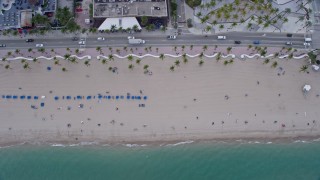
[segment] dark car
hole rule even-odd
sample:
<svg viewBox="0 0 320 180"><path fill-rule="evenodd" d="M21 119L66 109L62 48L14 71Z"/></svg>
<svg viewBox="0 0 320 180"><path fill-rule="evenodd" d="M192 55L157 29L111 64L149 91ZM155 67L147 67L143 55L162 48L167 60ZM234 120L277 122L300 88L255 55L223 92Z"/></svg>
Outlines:
<svg viewBox="0 0 320 180"><path fill-rule="evenodd" d="M160 10L160 7L156 7L155 5L154 10Z"/></svg>
<svg viewBox="0 0 320 180"><path fill-rule="evenodd" d="M233 43L237 44L241 44L241 41L236 41Z"/></svg>
<svg viewBox="0 0 320 180"><path fill-rule="evenodd" d="M72 40L74 41L78 41L80 39L77 37L73 37Z"/></svg>
<svg viewBox="0 0 320 180"><path fill-rule="evenodd" d="M34 39L26 39L26 42L34 42Z"/></svg>
<svg viewBox="0 0 320 180"><path fill-rule="evenodd" d="M0 44L0 47L6 47L6 44Z"/></svg>
<svg viewBox="0 0 320 180"><path fill-rule="evenodd" d="M287 34L287 37L292 37L294 35L292 34Z"/></svg>
<svg viewBox="0 0 320 180"><path fill-rule="evenodd" d="M253 44L260 44L260 41L259 40L255 40L254 42L253 40Z"/></svg>

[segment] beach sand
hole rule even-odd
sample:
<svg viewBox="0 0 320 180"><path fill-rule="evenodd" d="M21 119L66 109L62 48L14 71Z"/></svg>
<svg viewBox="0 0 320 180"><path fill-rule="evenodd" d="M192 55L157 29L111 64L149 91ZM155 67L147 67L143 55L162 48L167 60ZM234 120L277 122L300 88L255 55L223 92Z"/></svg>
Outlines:
<svg viewBox="0 0 320 180"><path fill-rule="evenodd" d="M0 143L32 141L57 142L94 141L109 142L168 141L228 138L273 138L307 136L318 136L320 132L319 104L320 100L317 96L320 92L320 82L319 73L311 70L309 74L299 72L300 67L307 62L303 60L278 60L278 68L271 68L271 63L277 59L272 59L270 64L264 65L262 59L247 59L246 61L235 59L233 64L224 65L223 60L219 62L214 59L204 58L204 65L198 66L199 58L188 58L189 62L185 64L181 61L180 65L172 72L169 68L177 58L171 58L167 57L163 60L149 57L143 58L139 65L126 59L116 59L104 65L93 57L88 68L81 61L77 64L61 61L61 66L54 65L53 61L43 60L35 63L29 62L31 69L24 70L20 61L10 62L11 70L0 67L0 95L29 95L46 96L46 99L32 100L14 100L0 99ZM135 95L148 96L148 100L109 100L105 99L77 100L63 100L62 96L92 95L96 97L98 93L105 95ZM303 84L309 84L313 87L305 97L302 92ZM144 64L148 64L152 75L142 73ZM118 71L114 73L107 67L117 67ZM66 73L61 71L62 66L68 68ZM134 64L133 71L128 68L130 63ZM53 100L55 95L61 98L57 101ZM32 109L30 105L36 105L39 109ZM78 108L80 103L84 104L84 108ZM40 107L41 102L45 103L45 107ZM48 66L52 67L51 71L46 70ZM145 103L145 107L138 106Z"/></svg>

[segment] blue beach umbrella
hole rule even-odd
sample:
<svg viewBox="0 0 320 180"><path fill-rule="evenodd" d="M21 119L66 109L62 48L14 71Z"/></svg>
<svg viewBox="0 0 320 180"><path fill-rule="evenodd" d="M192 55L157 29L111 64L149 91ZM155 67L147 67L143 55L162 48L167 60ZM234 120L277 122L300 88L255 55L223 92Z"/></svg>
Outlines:
<svg viewBox="0 0 320 180"><path fill-rule="evenodd" d="M40 106L43 107L44 107L45 103L43 102L41 102Z"/></svg>
<svg viewBox="0 0 320 180"><path fill-rule="evenodd" d="M14 94L13 99L17 99L18 97L19 96L15 95Z"/></svg>
<svg viewBox="0 0 320 180"><path fill-rule="evenodd" d="M111 99L111 96L108 96L108 99Z"/></svg>
<svg viewBox="0 0 320 180"><path fill-rule="evenodd" d="M98 95L98 99L102 99L104 97L102 95Z"/></svg>
<svg viewBox="0 0 320 180"><path fill-rule="evenodd" d="M6 98L7 99L11 99L13 97L11 95L7 95Z"/></svg>
<svg viewBox="0 0 320 180"><path fill-rule="evenodd" d="M27 96L27 98L29 101L32 97L31 96Z"/></svg>
<svg viewBox="0 0 320 180"><path fill-rule="evenodd" d="M78 100L82 99L82 96L78 95L77 98Z"/></svg>
<svg viewBox="0 0 320 180"><path fill-rule="evenodd" d="M66 99L69 100L71 99L71 96L66 96Z"/></svg>
<svg viewBox="0 0 320 180"><path fill-rule="evenodd" d="M23 95L19 97L21 98L19 99L25 99L25 96Z"/></svg>
<svg viewBox="0 0 320 180"><path fill-rule="evenodd" d="M34 96L34 100L38 100L40 98L38 96Z"/></svg>
<svg viewBox="0 0 320 180"><path fill-rule="evenodd" d="M127 99L130 99L130 96L127 96Z"/></svg>
<svg viewBox="0 0 320 180"><path fill-rule="evenodd" d="M135 96L131 96L131 99L135 99Z"/></svg>
<svg viewBox="0 0 320 180"><path fill-rule="evenodd" d="M47 68L48 71L51 71L51 67L49 65Z"/></svg>
<svg viewBox="0 0 320 180"><path fill-rule="evenodd" d="M144 96L143 99L146 100L147 100L147 96Z"/></svg>
<svg viewBox="0 0 320 180"><path fill-rule="evenodd" d="M87 96L87 100L91 99L92 97L91 96Z"/></svg>
<svg viewBox="0 0 320 180"><path fill-rule="evenodd" d="M137 99L141 100L141 95L140 97L139 95Z"/></svg>
<svg viewBox="0 0 320 180"><path fill-rule="evenodd" d="M116 96L117 101L119 98L119 96Z"/></svg>
<svg viewBox="0 0 320 180"><path fill-rule="evenodd" d="M54 99L57 100L60 98L57 96L55 96Z"/></svg>

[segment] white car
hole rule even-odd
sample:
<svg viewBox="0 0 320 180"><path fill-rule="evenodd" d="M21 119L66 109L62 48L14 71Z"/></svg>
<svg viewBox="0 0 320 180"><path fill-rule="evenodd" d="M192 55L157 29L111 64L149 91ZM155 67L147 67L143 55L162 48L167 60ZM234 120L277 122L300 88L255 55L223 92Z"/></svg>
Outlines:
<svg viewBox="0 0 320 180"><path fill-rule="evenodd" d="M170 35L166 37L168 38L166 39L172 40L176 39L176 36L174 35Z"/></svg>
<svg viewBox="0 0 320 180"><path fill-rule="evenodd" d="M135 39L135 37L133 36L128 36L128 39Z"/></svg>
<svg viewBox="0 0 320 180"><path fill-rule="evenodd" d="M310 46L311 44L306 42L305 41L303 45L306 46Z"/></svg>
<svg viewBox="0 0 320 180"><path fill-rule="evenodd" d="M292 44L292 42L286 42L286 45L291 46Z"/></svg>
<svg viewBox="0 0 320 180"><path fill-rule="evenodd" d="M103 41L106 39L103 37L98 37L97 40L98 40L101 41L99 40Z"/></svg>
<svg viewBox="0 0 320 180"><path fill-rule="evenodd" d="M36 44L36 47L43 47L45 45L41 44Z"/></svg>
<svg viewBox="0 0 320 180"><path fill-rule="evenodd" d="M77 44L81 45L85 45L85 41L79 41L79 43Z"/></svg>
<svg viewBox="0 0 320 180"><path fill-rule="evenodd" d="M217 36L217 39L220 40L225 40L226 38L226 36Z"/></svg>

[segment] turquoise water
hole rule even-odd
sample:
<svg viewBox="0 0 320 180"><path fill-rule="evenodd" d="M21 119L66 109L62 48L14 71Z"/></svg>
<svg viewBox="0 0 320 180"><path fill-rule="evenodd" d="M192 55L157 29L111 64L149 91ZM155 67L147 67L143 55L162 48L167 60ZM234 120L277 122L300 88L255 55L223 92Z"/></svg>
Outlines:
<svg viewBox="0 0 320 180"><path fill-rule="evenodd" d="M247 180L251 179L260 180L320 180L320 142L314 142L310 143L283 143L261 144L217 143L197 143L175 146L168 146L136 147L132 148L120 146L87 146L65 147L52 147L48 145L26 145L9 147L0 149L0 180L22 180L26 179L35 180L54 180L111 179L150 180L174 180L179 179L184 180L203 179L218 180L222 179L233 180Z"/></svg>

